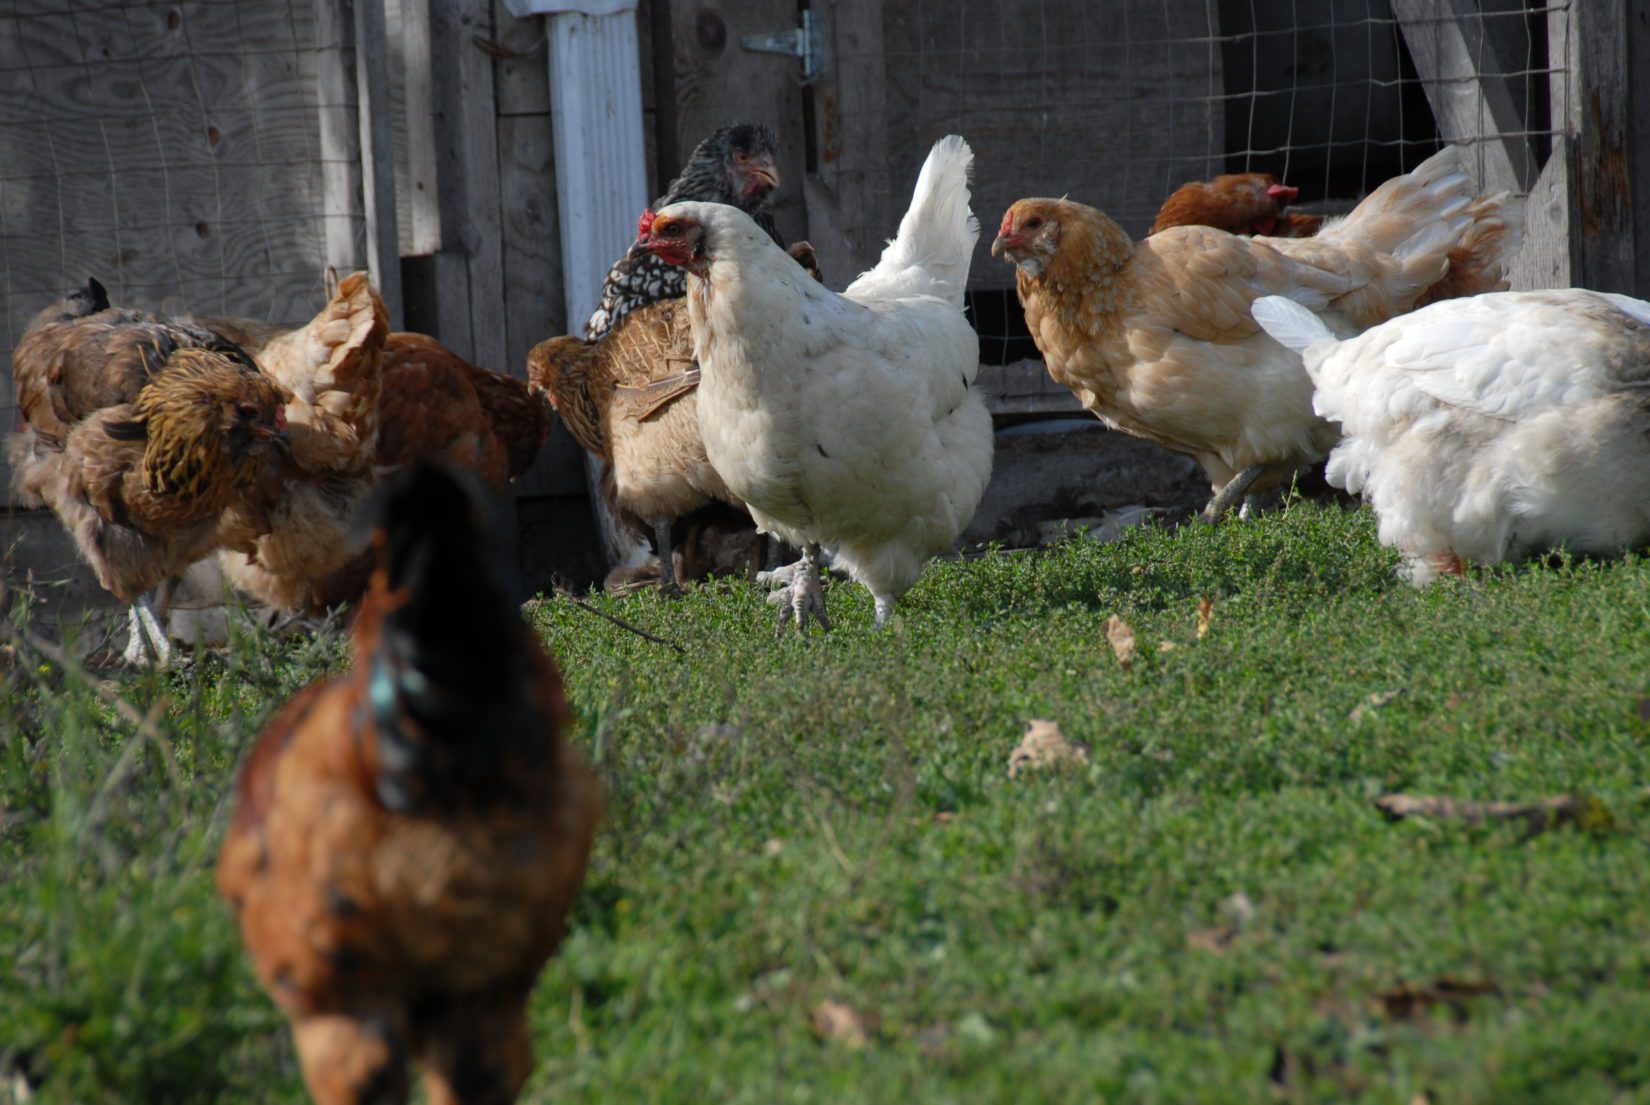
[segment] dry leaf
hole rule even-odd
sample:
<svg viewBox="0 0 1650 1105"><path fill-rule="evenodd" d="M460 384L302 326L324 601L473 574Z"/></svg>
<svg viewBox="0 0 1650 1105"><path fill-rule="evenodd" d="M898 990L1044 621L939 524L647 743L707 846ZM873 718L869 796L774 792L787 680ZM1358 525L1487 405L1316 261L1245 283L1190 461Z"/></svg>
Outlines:
<svg viewBox="0 0 1650 1105"><path fill-rule="evenodd" d="M1175 650L1177 646L1175 642L1167 640L1163 640L1159 642L1158 649L1159 653L1166 653Z"/></svg>
<svg viewBox="0 0 1650 1105"><path fill-rule="evenodd" d="M837 1041L852 1049L861 1049L869 1042L864 1020L858 1012L845 1004L826 998L815 1006L811 1014L812 1029L821 1039Z"/></svg>
<svg viewBox="0 0 1650 1105"><path fill-rule="evenodd" d="M1458 1020L1465 1020L1467 1003L1471 998L1500 994L1500 988L1495 982L1486 980L1466 980L1443 976L1428 984L1400 983L1379 994L1377 999L1384 1013L1393 1020L1416 1020L1426 1015L1432 1008L1441 1006L1449 1009Z"/></svg>
<svg viewBox="0 0 1650 1105"><path fill-rule="evenodd" d="M1367 699L1352 710L1348 718L1354 723L1358 723L1372 711L1388 703L1394 699L1402 692L1398 689L1370 694Z"/></svg>
<svg viewBox="0 0 1650 1105"><path fill-rule="evenodd" d="M1033 719L1028 724L1027 732L1011 755L1008 770L1009 778L1016 778L1022 772L1065 763L1087 764L1089 758L1087 748L1068 740L1055 722L1042 719Z"/></svg>
<svg viewBox="0 0 1650 1105"><path fill-rule="evenodd" d="M1106 637L1122 668L1126 669L1130 666L1135 646L1135 637L1131 627L1116 614L1109 616L1106 626Z"/></svg>
<svg viewBox="0 0 1650 1105"><path fill-rule="evenodd" d="M1209 598L1205 597L1199 600L1197 611L1197 624L1196 637L1200 640L1204 638L1208 632L1212 618L1212 602Z"/></svg>
<svg viewBox="0 0 1650 1105"><path fill-rule="evenodd" d="M773 857L778 856L783 850L783 842L776 838L770 838L764 842L763 849L764 856Z"/></svg>

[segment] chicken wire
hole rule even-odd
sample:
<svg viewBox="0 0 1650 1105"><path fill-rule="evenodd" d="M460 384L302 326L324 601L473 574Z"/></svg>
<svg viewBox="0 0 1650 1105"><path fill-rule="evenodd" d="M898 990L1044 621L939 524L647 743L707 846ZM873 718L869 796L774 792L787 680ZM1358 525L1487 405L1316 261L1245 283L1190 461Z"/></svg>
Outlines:
<svg viewBox="0 0 1650 1105"><path fill-rule="evenodd" d="M995 223L1012 200L1029 195L1066 195L1106 211L1137 237L1145 234L1162 202L1179 184L1229 172L1267 171L1301 190L1297 210L1341 211L1390 176L1412 169L1441 146L1440 127L1392 0L1045 0L1033 3L920 0L885 6L880 48L887 76L887 183L893 220L930 142L953 129L968 136L977 154L975 207L984 231L971 276L970 304L987 364L1037 357L1012 291L1012 270L986 253ZM1551 91L1564 72L1548 58L1548 16L1565 17L1573 0L1478 0L1470 16L1475 70L1498 72L1518 113L1518 131L1495 130L1475 76L1445 63L1433 74L1432 93L1452 84L1478 90L1478 127L1448 136L1478 153L1482 181L1484 150L1512 134L1528 142L1531 156L1514 190L1526 194L1552 146ZM1427 24L1458 19L1443 2L1410 5L1409 35L1432 32ZM843 175L882 173L880 166L844 164Z"/></svg>
<svg viewBox="0 0 1650 1105"><path fill-rule="evenodd" d="M107 286L112 302L149 309L281 319L308 317L324 300L325 233L317 73L319 55L340 45L324 41L311 0L14 0L0 9L0 273L4 283L4 359L40 308L94 276ZM7 372L0 388L0 427L9 428L16 417Z"/></svg>

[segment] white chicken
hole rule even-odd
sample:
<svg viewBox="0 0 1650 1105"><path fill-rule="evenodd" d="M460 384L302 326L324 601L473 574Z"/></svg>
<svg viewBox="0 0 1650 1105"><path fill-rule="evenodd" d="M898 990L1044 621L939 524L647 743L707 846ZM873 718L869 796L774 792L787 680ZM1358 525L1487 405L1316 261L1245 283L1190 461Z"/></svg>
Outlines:
<svg viewBox="0 0 1650 1105"><path fill-rule="evenodd" d="M1411 580L1420 587L1442 572L1460 573L1462 559L1491 563L1564 544L1583 552L1610 553L1650 542L1650 304L1624 296L1571 289L1496 293L1439 302L1340 342L1314 313L1281 296L1257 299L1253 316L1277 341L1301 352L1314 385L1316 412L1340 423L1345 434L1328 461L1327 479L1348 491L1366 495L1379 519L1379 538L1407 555Z"/></svg>
<svg viewBox="0 0 1650 1105"><path fill-rule="evenodd" d="M963 314L963 295L978 225L969 208L970 149L960 136L936 142L920 173L910 208L878 264L838 296L811 278L743 212L723 204L683 203L663 207L639 245L689 273L687 302L701 376L698 416L707 456L733 493L747 504L758 527L804 549L781 606L781 629L791 617L803 631L812 616L829 630L819 578L820 547L830 548L836 565L872 592L878 628L885 624L896 600L916 582L927 559L948 549L970 520L989 480L993 446L991 418L973 384L979 365L977 337Z"/></svg>

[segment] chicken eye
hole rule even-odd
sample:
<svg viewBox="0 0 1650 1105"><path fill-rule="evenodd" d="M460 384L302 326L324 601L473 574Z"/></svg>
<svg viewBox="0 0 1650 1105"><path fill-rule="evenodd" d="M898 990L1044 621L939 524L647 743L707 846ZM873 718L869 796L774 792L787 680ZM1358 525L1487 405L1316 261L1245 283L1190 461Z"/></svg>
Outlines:
<svg viewBox="0 0 1650 1105"><path fill-rule="evenodd" d="M743 164L749 161L749 155L742 152L735 152L734 156L736 163Z"/></svg>
<svg viewBox="0 0 1650 1105"><path fill-rule="evenodd" d="M1036 229L1042 226L1044 221L1041 217L1033 216L1025 221L1024 226L1028 229Z"/></svg>
<svg viewBox="0 0 1650 1105"><path fill-rule="evenodd" d="M248 403L240 403L237 408L237 413L240 418L244 420L255 420L258 416L258 410L255 405Z"/></svg>

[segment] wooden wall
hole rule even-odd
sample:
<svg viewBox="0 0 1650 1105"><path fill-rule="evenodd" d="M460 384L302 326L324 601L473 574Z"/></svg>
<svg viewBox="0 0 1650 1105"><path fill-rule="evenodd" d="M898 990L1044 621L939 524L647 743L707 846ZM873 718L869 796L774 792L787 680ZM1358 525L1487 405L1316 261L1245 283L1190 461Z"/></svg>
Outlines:
<svg viewBox="0 0 1650 1105"><path fill-rule="evenodd" d="M317 136L317 29L310 0L272 0L227 4L138 3L92 12L61 4L21 5L0 17L0 258L3 262L0 355L9 366L11 348L38 310L95 275L118 303L276 319L305 316L324 303L321 156ZM9 372L0 373L0 429L10 429L15 418ZM0 506L11 484L0 458Z"/></svg>

